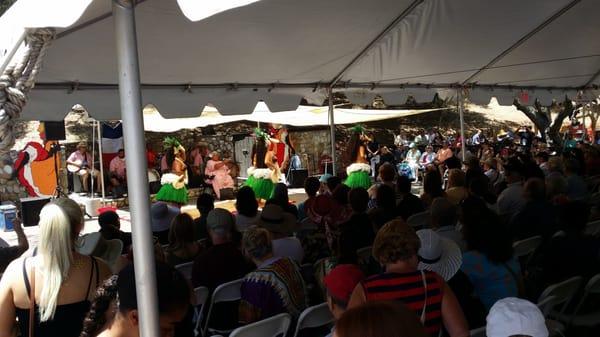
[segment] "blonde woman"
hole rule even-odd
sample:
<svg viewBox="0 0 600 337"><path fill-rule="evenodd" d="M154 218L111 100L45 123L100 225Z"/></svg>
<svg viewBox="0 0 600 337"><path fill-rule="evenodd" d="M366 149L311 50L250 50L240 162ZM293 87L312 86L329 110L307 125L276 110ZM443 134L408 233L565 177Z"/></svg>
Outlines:
<svg viewBox="0 0 600 337"><path fill-rule="evenodd" d="M29 336L31 295L33 293L35 309L35 318L32 336L47 336L78 337L81 331L84 317L88 310L96 288L111 274L108 266L100 260L77 253L74 248L75 241L83 227L83 218L80 207L71 199L57 199L43 207L40 214L40 242L35 256L15 260L8 267L0 283L0 337L14 336L17 326L23 336Z"/></svg>

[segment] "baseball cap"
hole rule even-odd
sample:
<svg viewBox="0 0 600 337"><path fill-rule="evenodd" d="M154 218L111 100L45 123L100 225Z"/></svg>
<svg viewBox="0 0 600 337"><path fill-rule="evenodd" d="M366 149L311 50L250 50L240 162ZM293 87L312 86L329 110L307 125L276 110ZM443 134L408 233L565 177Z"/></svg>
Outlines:
<svg viewBox="0 0 600 337"><path fill-rule="evenodd" d="M324 284L329 294L339 300L346 302L348 302L353 291L357 284L365 278L364 274L358 266L350 264L341 264L332 269L323 279Z"/></svg>
<svg viewBox="0 0 600 337"><path fill-rule="evenodd" d="M208 213L207 220L207 228L216 233L221 234L230 232L234 225L235 221L233 215L228 211L221 208L217 208L212 210Z"/></svg>
<svg viewBox="0 0 600 337"><path fill-rule="evenodd" d="M486 333L487 337L504 337L516 335L524 335L534 337L548 337L549 335L545 322L545 318L539 308L534 304L526 300L513 297L509 297L497 301L491 308L487 317Z"/></svg>

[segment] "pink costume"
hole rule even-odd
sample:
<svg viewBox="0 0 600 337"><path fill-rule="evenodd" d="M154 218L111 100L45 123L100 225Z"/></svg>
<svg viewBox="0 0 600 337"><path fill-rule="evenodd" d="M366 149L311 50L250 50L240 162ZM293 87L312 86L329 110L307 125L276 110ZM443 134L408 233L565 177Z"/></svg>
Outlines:
<svg viewBox="0 0 600 337"><path fill-rule="evenodd" d="M216 195L220 200L220 190L224 188L234 188L234 182L232 178L229 174L229 170L227 166L221 161L215 161L211 159L207 162L205 170L205 175L210 176L214 175L214 179L212 179L212 185ZM216 168L217 164L222 164L221 168Z"/></svg>

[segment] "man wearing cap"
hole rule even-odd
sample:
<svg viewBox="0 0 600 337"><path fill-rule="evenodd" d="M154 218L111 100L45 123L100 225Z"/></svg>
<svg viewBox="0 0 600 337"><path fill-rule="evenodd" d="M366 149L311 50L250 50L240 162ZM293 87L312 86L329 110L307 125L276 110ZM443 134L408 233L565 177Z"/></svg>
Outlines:
<svg viewBox="0 0 600 337"><path fill-rule="evenodd" d="M350 264L341 264L332 269L323 279L326 291L327 304L336 322L342 315L346 311L350 297L354 289L365 277L363 272L358 266ZM330 337L333 335L333 331L328 335L325 337Z"/></svg>
<svg viewBox="0 0 600 337"><path fill-rule="evenodd" d="M536 305L526 300L512 297L508 297L497 301L491 308L487 316L486 333L486 337L500 337L517 336L540 337L548 337L549 333L545 321L544 315Z"/></svg>
<svg viewBox="0 0 600 337"><path fill-rule="evenodd" d="M99 186L98 183L99 172L93 168L93 159L91 155L87 152L87 142L80 142L77 146L77 150L70 154L70 155L67 159L67 168L69 172L76 174L79 176L82 182L84 192L88 192L89 179L91 175L95 180L96 186Z"/></svg>
<svg viewBox="0 0 600 337"><path fill-rule="evenodd" d="M291 235L298 227L297 222L294 216L287 212L284 212L280 206L272 204L268 204L262 210L259 222L261 227L266 229L271 233L273 254L276 257L289 257L301 265L304 255L304 251L299 240Z"/></svg>

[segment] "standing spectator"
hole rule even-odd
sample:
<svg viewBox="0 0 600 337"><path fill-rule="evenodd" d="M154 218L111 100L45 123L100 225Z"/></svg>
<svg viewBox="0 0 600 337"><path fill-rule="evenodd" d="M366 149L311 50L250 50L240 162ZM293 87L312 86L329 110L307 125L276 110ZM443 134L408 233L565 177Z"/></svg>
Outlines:
<svg viewBox="0 0 600 337"><path fill-rule="evenodd" d="M22 336L28 336L30 329L30 304L35 306L36 318L32 325L36 336L53 336L78 337L82 329L84 317L89 308L96 289L104 279L110 275L110 269L104 262L93 257L82 255L75 251L75 241L84 225L83 216L80 206L70 199L59 198L45 205L40 212L40 238L36 256L14 260L7 268L0 283L0 334L11 336L18 328ZM35 290L34 303L30 303L31 289Z"/></svg>
<svg viewBox="0 0 600 337"><path fill-rule="evenodd" d="M421 212L425 210L423 203L416 195L412 194L411 189L411 182L408 177L404 176L398 176L396 183L396 190L400 197L396 204L396 214L406 221L411 215Z"/></svg>
<svg viewBox="0 0 600 337"><path fill-rule="evenodd" d="M237 212L235 219L236 219L236 229L241 232L245 231L250 227L255 226L259 224L260 215L260 211L258 209L258 203L254 192L252 188L248 186L244 186L239 189L236 197L236 201L235 205Z"/></svg>
<svg viewBox="0 0 600 337"><path fill-rule="evenodd" d="M269 231L272 241L272 248L273 256L278 257L287 257L292 259L299 264L303 262L304 252L301 244L299 240L291 235L298 227L295 218L290 213L284 212L282 208L274 204L269 204L264 207L260 217L259 225Z"/></svg>
<svg viewBox="0 0 600 337"><path fill-rule="evenodd" d="M99 231L105 240L111 240L116 239L120 240L123 244L123 249L122 253L125 254L128 252L130 247L132 243L132 237L131 233L124 232L120 230L120 219L117 213L111 210L108 210L101 213L98 217L98 222L100 227Z"/></svg>
<svg viewBox="0 0 600 337"><path fill-rule="evenodd" d="M354 308L366 302L386 300L394 300L404 303L419 316L427 333L433 336L438 334L443 326L451 337L458 336L469 336L469 330L464 316L457 300L452 291L438 274L428 271L421 271L417 269L419 261L417 253L420 247L420 241L413 228L407 225L402 220L396 220L388 223L378 232L373 245L373 255L380 264L385 266L385 273L369 277L356 287L351 297L349 307Z"/></svg>
<svg viewBox="0 0 600 337"><path fill-rule="evenodd" d="M481 130L477 130L476 134L472 137L471 141L472 145L480 145L485 139L483 135Z"/></svg>
<svg viewBox="0 0 600 337"><path fill-rule="evenodd" d="M194 225L193 220L189 214L185 213L181 213L176 215L171 224L168 237L169 241L168 247L166 249L166 255L167 263L173 266L184 263L190 262L194 260L196 256L200 253L201 247L198 242L194 238Z"/></svg>
<svg viewBox="0 0 600 337"><path fill-rule="evenodd" d="M320 181L315 177L308 177L304 183L304 188L308 198L304 201L298 204L297 209L298 207L298 220L301 221L307 218L307 212L306 210L310 208L314 202L320 187Z"/></svg>
<svg viewBox="0 0 600 337"><path fill-rule="evenodd" d="M297 266L291 259L284 257L275 257L273 253L271 239L268 231L261 228L251 228L243 234L243 248L245 253L254 263L257 267L256 271L251 272L244 277L241 287L241 299L239 311L239 321L246 324L264 319L280 313L288 313L296 318L306 306L306 292L302 276Z"/></svg>
<svg viewBox="0 0 600 337"><path fill-rule="evenodd" d="M111 160L109 166L109 174L111 186L112 193L114 198L122 197L123 193L127 190L126 181L126 171L125 154L124 149L119 149L116 157Z"/></svg>
<svg viewBox="0 0 600 337"><path fill-rule="evenodd" d="M467 246L467 250L463 255L462 271L466 274L473 285L476 293L481 302L488 310L497 300L507 297L516 297L523 291L519 289L521 282L520 277L521 273L519 263L513 255L512 243L509 232L501 225L499 217L492 211L488 209L483 201L469 198L463 204L461 208L461 218L462 230Z"/></svg>
<svg viewBox="0 0 600 337"><path fill-rule="evenodd" d="M196 203L196 207L200 214L199 218L194 219L194 228L195 226L194 236L195 240L199 241L200 240L207 239L208 237L206 222L209 212L214 209L214 198L211 194L203 193L198 196Z"/></svg>
<svg viewBox="0 0 600 337"><path fill-rule="evenodd" d="M326 302L336 322L346 310L353 290L365 277L362 271L358 266L351 264L340 264L334 268L325 276L323 280L326 291ZM326 337L331 337L333 333Z"/></svg>
<svg viewBox="0 0 600 337"><path fill-rule="evenodd" d="M14 260L21 256L29 248L29 244L26 236L23 230L22 223L20 218L16 217L12 222L12 224L18 240L17 246L5 247L0 247L0 274L4 272L9 263Z"/></svg>
<svg viewBox="0 0 600 337"><path fill-rule="evenodd" d="M151 207L151 227L153 235L157 237L161 245L165 245L168 244L168 238L170 226L173 219L180 213L179 209L164 202L155 202Z"/></svg>
<svg viewBox="0 0 600 337"><path fill-rule="evenodd" d="M376 301L345 311L343 315L337 320L335 327L335 337L423 337L430 336L423 327L418 317L410 307L401 303L389 301Z"/></svg>

